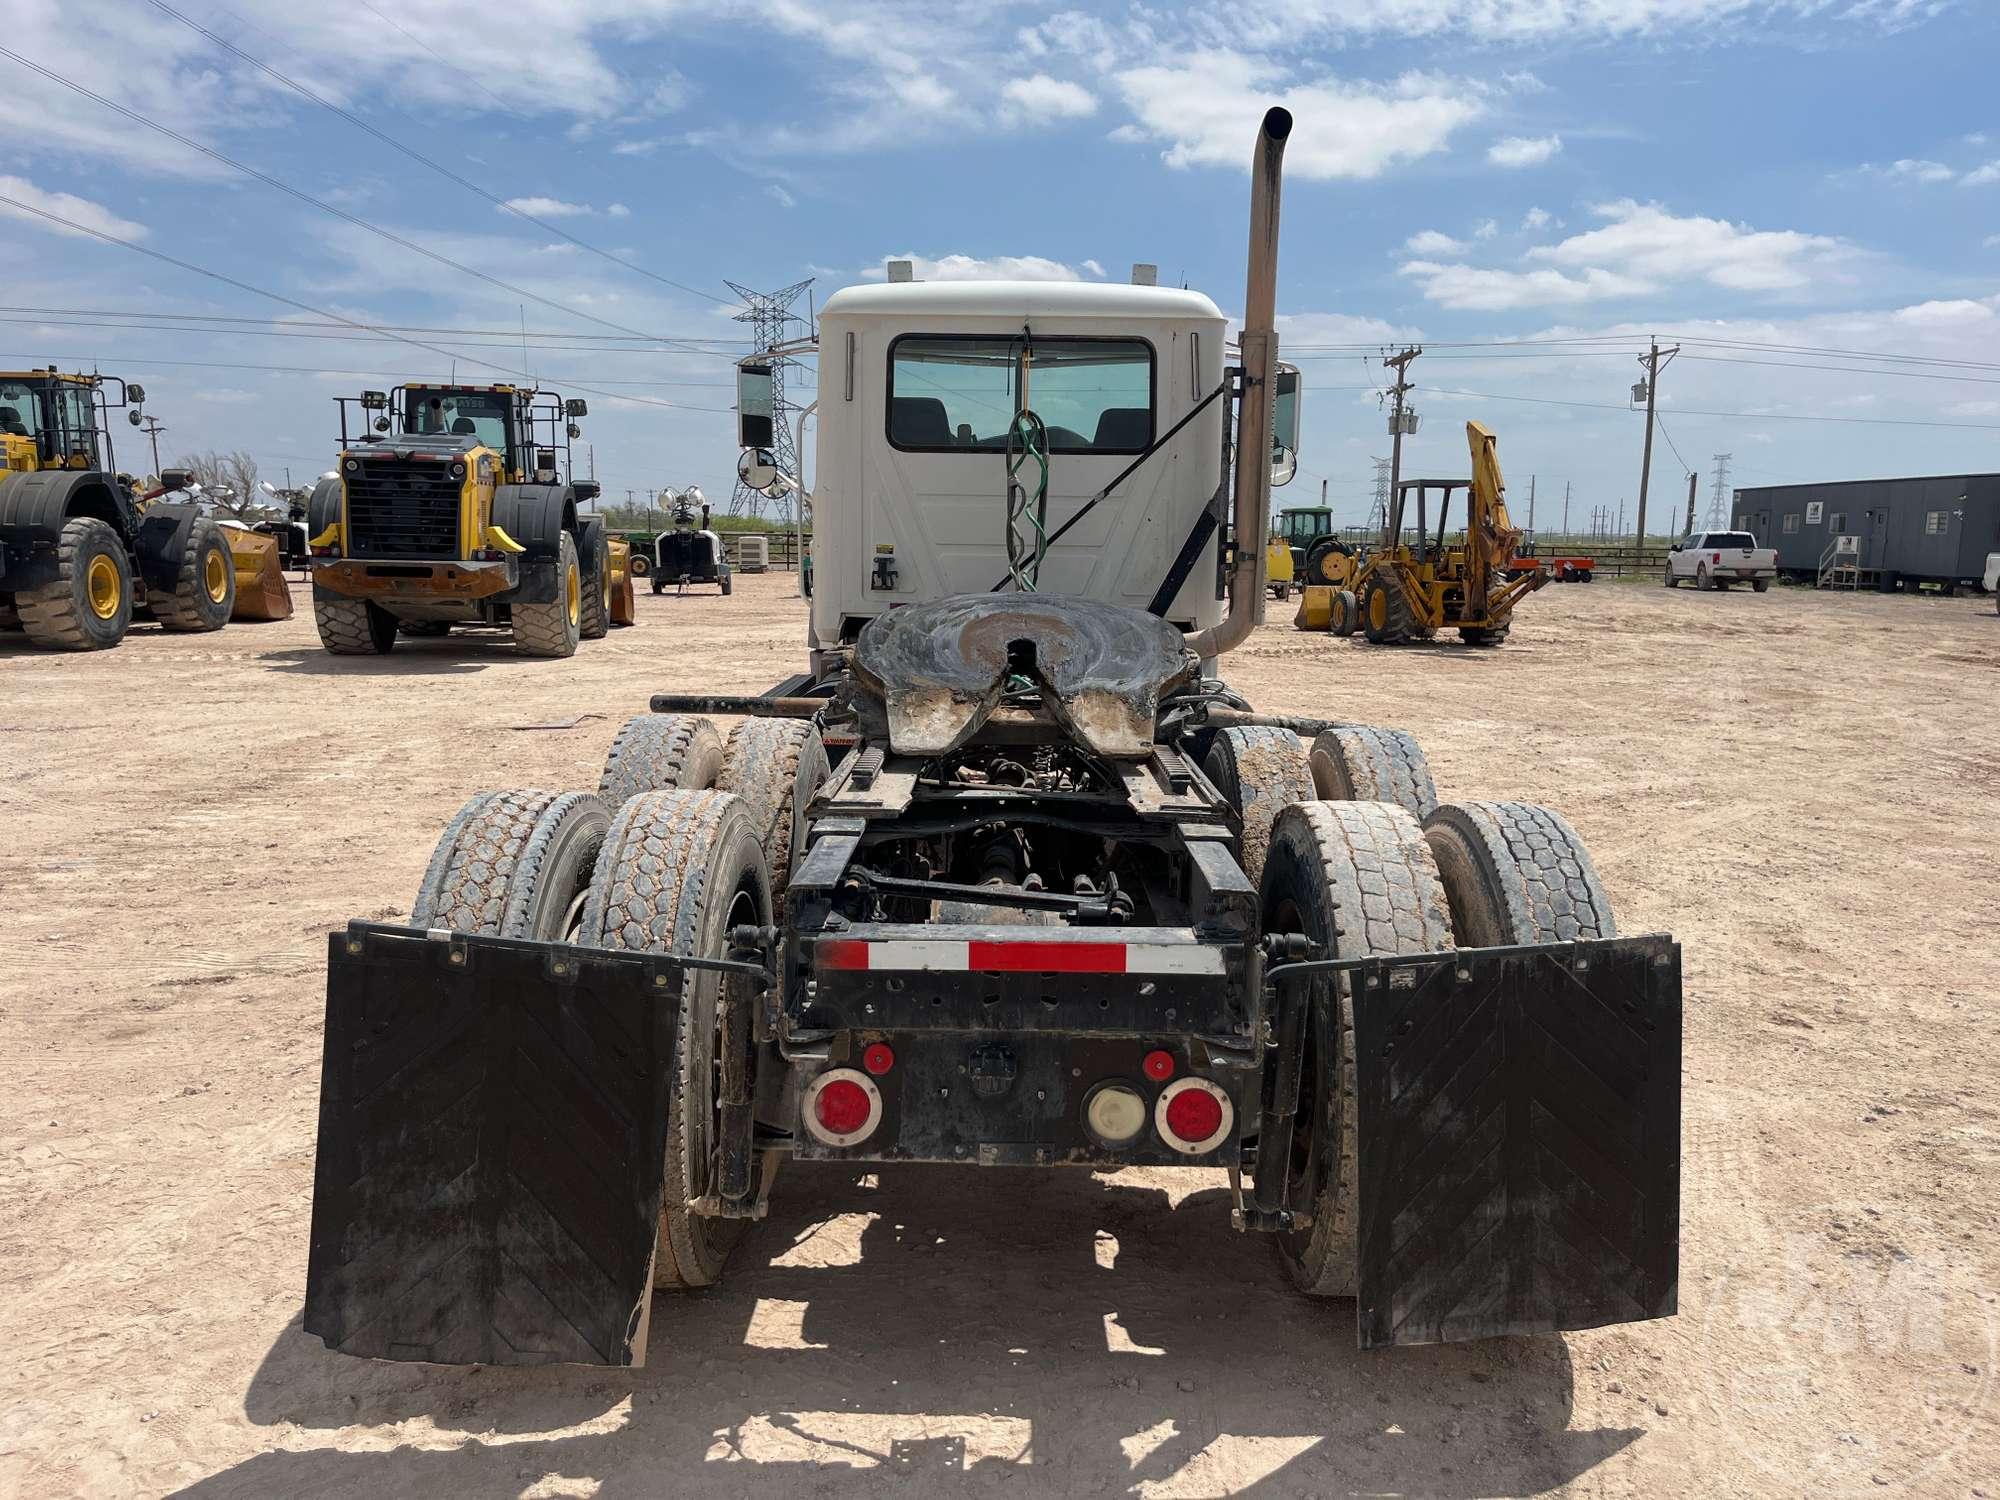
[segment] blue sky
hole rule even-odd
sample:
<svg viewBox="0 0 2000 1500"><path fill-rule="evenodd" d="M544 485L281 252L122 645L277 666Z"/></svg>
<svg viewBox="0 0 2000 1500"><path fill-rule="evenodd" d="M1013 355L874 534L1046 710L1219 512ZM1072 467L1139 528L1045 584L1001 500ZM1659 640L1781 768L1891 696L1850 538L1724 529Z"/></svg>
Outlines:
<svg viewBox="0 0 2000 1500"><path fill-rule="evenodd" d="M1715 452L1732 452L1736 484L2000 467L2000 113L1992 104L2000 9L1982 0L1310 0L1225 8L667 0L348 3L9 0L0 112L17 147L1 180L0 243L10 269L0 364L89 363L145 382L169 454L243 447L274 480L327 468L335 441L333 394L498 363L588 398L597 472L610 494L697 482L719 499L732 473L730 280L765 288L813 276L816 300L908 254L924 275L1123 276L1135 260L1240 306L1249 144L1265 103L1293 108L1281 268L1282 339L1308 373L1304 475L1281 499L1310 504L1322 477L1342 515L1359 518L1385 437L1376 399L1383 345L1425 341L1407 471L1460 472L1466 417L1495 428L1517 507L1533 473L1543 508L1570 485L1572 523L1636 497L1641 419L1626 407L1645 335L1688 340L1664 378L1651 530ZM32 64L351 215L338 219L86 97ZM283 303L52 222L34 208L291 300ZM265 63L453 175L435 172L255 66ZM418 329L425 349L323 323L311 308L368 325ZM544 300L448 268L410 244ZM124 466L147 461L125 435Z"/></svg>

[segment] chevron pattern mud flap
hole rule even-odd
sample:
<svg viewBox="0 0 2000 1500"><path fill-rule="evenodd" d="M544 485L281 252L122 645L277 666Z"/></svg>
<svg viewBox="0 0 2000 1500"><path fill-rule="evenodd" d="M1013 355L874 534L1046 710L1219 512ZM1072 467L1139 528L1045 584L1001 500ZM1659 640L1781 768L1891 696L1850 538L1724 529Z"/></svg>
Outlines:
<svg viewBox="0 0 2000 1500"><path fill-rule="evenodd" d="M1498 949L1367 963L1353 972L1358 1101L1359 1329L1363 1348L1593 1327L1668 1316L1677 1310L1681 1012L1680 951L1668 937L1644 937L1530 949Z"/></svg>
<svg viewBox="0 0 2000 1500"><path fill-rule="evenodd" d="M622 1366L643 1364L682 972L666 958L356 923L331 937L321 1096L304 1327L340 1353L451 1364L582 1363Z"/></svg>

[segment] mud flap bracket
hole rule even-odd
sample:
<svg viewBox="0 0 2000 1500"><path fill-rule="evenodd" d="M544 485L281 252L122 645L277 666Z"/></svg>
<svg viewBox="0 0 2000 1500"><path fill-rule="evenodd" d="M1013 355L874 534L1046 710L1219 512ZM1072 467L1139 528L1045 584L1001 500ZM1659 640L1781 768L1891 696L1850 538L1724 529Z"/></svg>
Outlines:
<svg viewBox="0 0 2000 1500"><path fill-rule="evenodd" d="M1679 947L1667 937L1651 937L1365 961L1352 969L1358 1094L1359 1342L1369 1347L1587 1328L1672 1315L1677 1305L1680 1147L1681 980Z"/></svg>

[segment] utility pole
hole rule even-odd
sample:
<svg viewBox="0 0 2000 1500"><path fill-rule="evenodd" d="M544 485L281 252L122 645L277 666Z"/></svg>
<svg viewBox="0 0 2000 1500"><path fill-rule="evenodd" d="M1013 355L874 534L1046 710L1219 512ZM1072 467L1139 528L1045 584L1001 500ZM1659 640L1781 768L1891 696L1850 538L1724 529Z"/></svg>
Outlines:
<svg viewBox="0 0 2000 1500"><path fill-rule="evenodd" d="M1688 476L1688 486L1686 520L1682 533L1683 537L1692 533L1694 529L1697 484L1699 475L1690 469Z"/></svg>
<svg viewBox="0 0 2000 1500"><path fill-rule="evenodd" d="M149 415L144 418L143 430L151 440L153 463L152 473L157 478L160 473L160 464L158 448L158 435L167 429L154 417Z"/></svg>
<svg viewBox="0 0 2000 1500"><path fill-rule="evenodd" d="M1562 530L1565 537L1569 536L1569 513L1571 493L1571 487L1570 482L1566 481L1563 508Z"/></svg>
<svg viewBox="0 0 2000 1500"><path fill-rule="evenodd" d="M1643 546L1656 408L1658 376L1664 365L1680 352L1678 344L1665 352L1665 357L1655 337L1650 344L1649 355L1639 357L1647 372L1646 378L1634 391L1635 400L1642 393L1646 403L1646 421L1643 459L1636 520L1638 544ZM1621 529L1622 533L1622 505L1621 501Z"/></svg>
<svg viewBox="0 0 2000 1500"><path fill-rule="evenodd" d="M1531 534L1534 530L1534 526L1536 490L1536 484L1537 476L1531 474L1530 488L1528 530Z"/></svg>
<svg viewBox="0 0 2000 1500"><path fill-rule="evenodd" d="M1406 393L1413 388L1407 377L1408 366L1423 352L1421 347L1407 347L1398 354L1384 358L1383 365L1396 370L1396 382L1391 391L1394 403L1390 419L1390 431L1392 435L1392 453L1390 463L1390 490L1388 498L1388 510L1392 515L1399 506L1400 463L1403 435L1416 431L1416 414L1406 408ZM1393 546L1393 539L1386 536L1386 522L1384 544Z"/></svg>

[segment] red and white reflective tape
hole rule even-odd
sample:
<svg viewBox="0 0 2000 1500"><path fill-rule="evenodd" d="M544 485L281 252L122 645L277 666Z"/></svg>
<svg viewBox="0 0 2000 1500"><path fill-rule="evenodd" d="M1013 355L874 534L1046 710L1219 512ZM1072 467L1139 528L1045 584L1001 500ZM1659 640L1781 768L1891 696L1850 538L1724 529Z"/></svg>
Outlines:
<svg viewBox="0 0 2000 1500"><path fill-rule="evenodd" d="M1198 943L1163 943L1108 941L885 939L880 940L821 938L814 944L814 964L822 970L871 971L1069 973L1221 976L1227 971L1221 949Z"/></svg>

